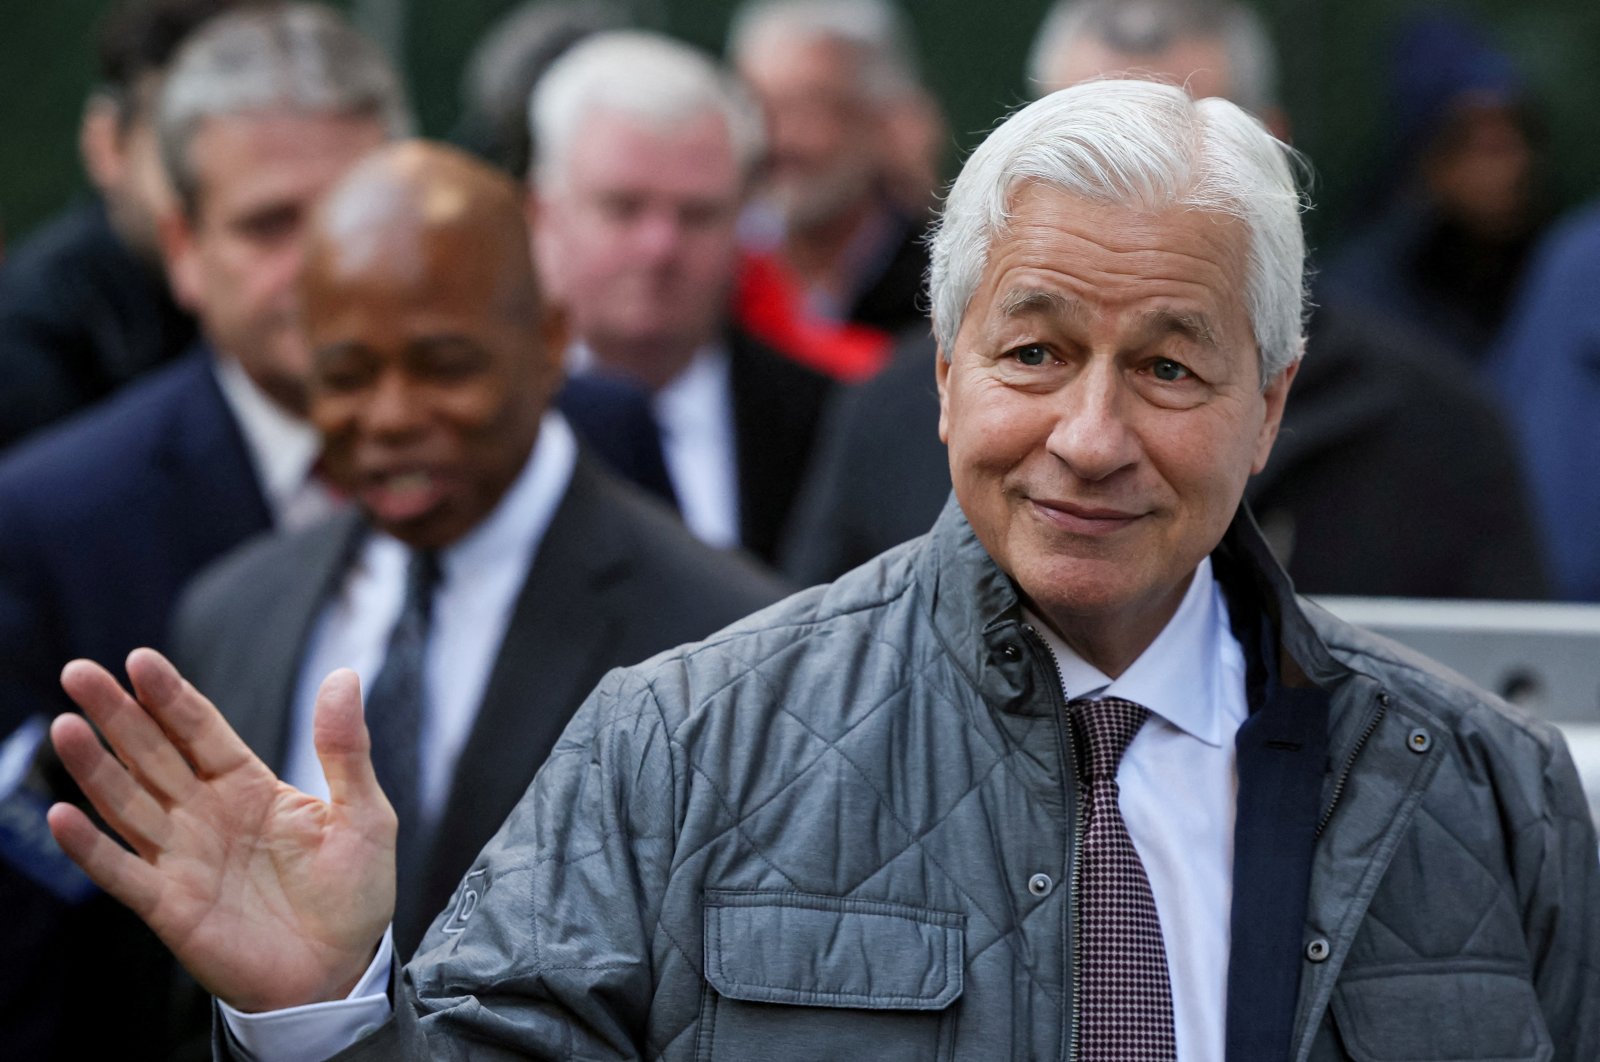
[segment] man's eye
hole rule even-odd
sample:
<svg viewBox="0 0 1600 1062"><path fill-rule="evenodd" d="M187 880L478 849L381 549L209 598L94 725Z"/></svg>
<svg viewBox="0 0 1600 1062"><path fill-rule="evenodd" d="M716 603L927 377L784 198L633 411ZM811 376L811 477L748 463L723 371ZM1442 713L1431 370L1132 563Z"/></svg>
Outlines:
<svg viewBox="0 0 1600 1062"><path fill-rule="evenodd" d="M1021 364L1027 366L1041 366L1051 359L1049 351L1040 344L1029 344L1010 350L1007 354Z"/></svg>
<svg viewBox="0 0 1600 1062"><path fill-rule="evenodd" d="M1185 366L1169 359L1161 358L1153 362L1152 373L1156 378L1165 382L1178 382L1193 375Z"/></svg>

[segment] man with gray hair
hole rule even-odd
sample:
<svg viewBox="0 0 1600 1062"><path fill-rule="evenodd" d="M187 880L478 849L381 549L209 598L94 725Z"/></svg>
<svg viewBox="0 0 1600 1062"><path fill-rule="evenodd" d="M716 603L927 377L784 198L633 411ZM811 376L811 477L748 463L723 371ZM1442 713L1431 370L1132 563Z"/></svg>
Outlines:
<svg viewBox="0 0 1600 1062"><path fill-rule="evenodd" d="M534 91L529 114L536 149L528 187L534 246L553 301L569 314L574 342L569 364L576 373L617 376L647 392L669 484L665 491L697 536L716 546L740 546L770 562L806 464L829 382L745 334L729 320L729 295L737 259L736 220L765 145L760 114L741 87L705 54L661 35L619 30L590 37L556 61Z"/></svg>
<svg viewBox="0 0 1600 1062"><path fill-rule="evenodd" d="M180 202L160 232L164 257L175 294L199 319L202 341L185 356L62 427L14 451L0 465L0 678L6 692L0 734L69 707L56 678L61 661L82 654L113 660L142 645L166 645L168 618L187 578L234 545L272 527L303 527L329 512L334 501L313 472L319 441L303 417L309 354L297 328L293 284L301 265L300 231L312 203L357 159L409 125L399 83L383 54L330 8L294 4L247 6L206 23L174 56L154 108L159 149ZM105 1022L63 1021L58 1057L169 1057L169 1012L154 942L132 941L124 913L30 858L4 865L12 914L30 911L28 934L6 934L7 1009L21 1012L35 995L53 1005L81 993L83 938L111 938L118 974L140 990L114 994ZM58 764L36 763L47 800L73 793ZM131 1041L117 1005L125 998L140 1011L141 1035Z"/></svg>
<svg viewBox="0 0 1600 1062"><path fill-rule="evenodd" d="M906 18L889 0L750 0L734 13L728 44L729 58L760 99L768 117L771 143L763 179L746 223L748 247L774 254L796 281L810 315L870 326L892 334L926 324L920 297L926 258L921 239L943 149L944 127L936 105L920 82Z"/></svg>
<svg viewBox="0 0 1600 1062"><path fill-rule="evenodd" d="M51 810L53 835L94 877L135 907L218 997L245 1011L317 1005L271 1018L295 1057L422 1057L1024 1059L1596 1058L1600 1037L1600 862L1575 771L1558 734L1422 660L1296 600L1241 503L1246 479L1267 461L1301 356L1301 204L1285 149L1235 105L1144 81L1099 81L1047 96L1009 118L966 162L932 248L936 374L955 495L930 534L698 643L610 675L584 706L519 807L475 864L400 981L380 943L392 893L394 820L371 775L357 684L336 672L321 693L318 745L333 796L322 804L283 788L159 655L137 652L127 662L137 700L94 664L73 662L62 680L124 759L118 764L73 715L53 728L65 762L136 852L125 851L71 807Z"/></svg>

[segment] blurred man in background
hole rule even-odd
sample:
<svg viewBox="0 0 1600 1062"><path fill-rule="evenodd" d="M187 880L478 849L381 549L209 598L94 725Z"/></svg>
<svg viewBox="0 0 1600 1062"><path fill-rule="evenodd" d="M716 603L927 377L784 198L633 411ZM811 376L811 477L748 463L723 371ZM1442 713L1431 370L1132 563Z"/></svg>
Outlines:
<svg viewBox="0 0 1600 1062"><path fill-rule="evenodd" d="M1324 286L1403 321L1429 335L1440 350L1473 367L1481 363L1501 329L1531 253L1548 219L1540 185L1541 128L1530 90L1510 56L1457 14L1436 14L1406 22L1390 56L1391 159L1373 196L1376 217L1349 239L1328 262Z"/></svg>
<svg viewBox="0 0 1600 1062"><path fill-rule="evenodd" d="M179 611L173 646L198 688L229 692L229 719L251 747L282 775L314 790L322 781L312 741L311 709L320 680L332 667L355 667L364 679L386 788L403 824L396 948L407 957L470 863L523 793L577 706L606 671L702 636L781 597L785 587L745 558L700 544L664 508L594 467L564 417L548 408L563 378L564 318L539 297L515 183L484 164L439 145L409 141L370 158L343 180L312 221L302 290L306 333L314 351L308 414L322 437L329 476L349 493L356 509L296 534L273 536L234 554L199 579Z"/></svg>
<svg viewBox="0 0 1600 1062"><path fill-rule="evenodd" d="M184 38L209 17L238 4L238 0L124 0L103 20L98 37L99 80L85 107L78 140L83 161L98 198L63 213L14 250L0 277L0 447L100 398L144 372L178 356L194 341L194 319L174 301L159 263L157 221L172 206L157 154L154 111L164 71Z"/></svg>
<svg viewBox="0 0 1600 1062"><path fill-rule="evenodd" d="M729 37L729 59L755 92L767 114L770 141L766 163L746 227L750 248L775 254L802 292L806 311L815 316L870 326L892 335L927 323L920 295L927 259L922 237L942 155L943 125L936 105L921 84L904 15L884 0L753 0L735 12Z"/></svg>
<svg viewBox="0 0 1600 1062"><path fill-rule="evenodd" d="M664 490L696 536L716 546L740 546L771 561L808 456L829 382L729 326L728 299L737 253L735 227L762 144L761 117L739 88L710 59L684 44L645 33L619 32L589 38L555 63L535 91L530 113L537 154L530 174L529 205L540 275L548 279L550 298L570 315L574 340L568 364L575 372L628 380L648 394L668 478Z"/></svg>
<svg viewBox="0 0 1600 1062"><path fill-rule="evenodd" d="M115 660L141 644L165 644L172 606L188 577L235 544L268 528L305 526L328 514L335 500L314 469L320 444L305 417L309 351L297 327L294 285L301 268L303 227L314 203L357 159L410 125L399 82L384 55L329 8L297 4L251 7L216 18L183 45L164 81L154 115L159 151L177 201L160 234L163 252L178 298L199 318L203 339L189 354L58 430L12 452L0 466L0 685L7 691L0 731L9 733L31 716L53 716L67 706L56 679L63 660L87 652ZM0 1039L24 1057L165 1057L170 1048L165 963L157 949L105 899L49 889L40 880L60 884L27 852L12 854L0 871L0 893L18 921L0 956L0 993L7 1022ZM120 988L99 1001L93 1023L75 1013L86 975L81 959L91 938L111 950ZM37 764L37 787L70 798L70 784L43 759Z"/></svg>
<svg viewBox="0 0 1600 1062"><path fill-rule="evenodd" d="M1284 431L1265 469L1251 480L1245 493L1276 553L1301 592L1443 598L1472 597L1535 599L1547 594L1540 549L1527 492L1507 430L1487 395L1434 350L1428 337L1318 292L1307 338L1307 355L1284 415ZM931 524L950 487L933 435L937 412L931 398L932 345L903 353L880 377L840 402L828 427L786 548L785 568L804 583L832 577ZM1276 57L1258 16L1242 4L1192 0L1065 0L1047 15L1032 54L1031 75L1041 93L1103 75L1154 77L1232 98L1287 133L1288 119L1276 103Z"/></svg>

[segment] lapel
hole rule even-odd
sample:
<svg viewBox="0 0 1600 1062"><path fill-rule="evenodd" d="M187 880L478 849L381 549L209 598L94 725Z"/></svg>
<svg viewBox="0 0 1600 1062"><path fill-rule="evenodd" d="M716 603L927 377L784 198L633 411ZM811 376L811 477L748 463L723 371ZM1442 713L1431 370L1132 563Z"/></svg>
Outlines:
<svg viewBox="0 0 1600 1062"><path fill-rule="evenodd" d="M762 558L773 556L779 527L788 499L783 488L782 447L772 445L772 432L783 429L785 412L774 393L768 368L742 337L735 335L729 337L730 364L729 383L732 400L739 502L740 544Z"/></svg>
<svg viewBox="0 0 1600 1062"><path fill-rule="evenodd" d="M252 647L249 667L254 669L254 678L240 683L237 711L231 720L240 734L277 771L283 767L296 692L309 640L321 611L338 586L367 531L357 512L347 510L299 536L293 558L294 578L286 578L274 588L271 606L261 610L250 632L244 632Z"/></svg>
<svg viewBox="0 0 1600 1062"><path fill-rule="evenodd" d="M160 433L161 444L154 454L152 490L160 500L155 506L164 526L158 552L172 563L174 572L187 576L244 539L272 527L272 517L238 424L215 379L209 352L201 350L190 356L181 384L172 392L169 429Z"/></svg>
<svg viewBox="0 0 1600 1062"><path fill-rule="evenodd" d="M462 750L429 857L421 918L430 919L447 901L459 877L521 797L573 714L604 672L619 656L615 647L625 640L630 605L628 583L631 563L626 544L613 525L616 513L604 505L603 486L588 460L580 456L566 492L537 551L516 602L472 730ZM408 935L411 941L420 939L425 922Z"/></svg>
<svg viewBox="0 0 1600 1062"><path fill-rule="evenodd" d="M830 390L828 381L733 329L727 337L730 360L729 387L732 402L740 512L739 517L742 548L772 563L795 495L806 466L817 425Z"/></svg>

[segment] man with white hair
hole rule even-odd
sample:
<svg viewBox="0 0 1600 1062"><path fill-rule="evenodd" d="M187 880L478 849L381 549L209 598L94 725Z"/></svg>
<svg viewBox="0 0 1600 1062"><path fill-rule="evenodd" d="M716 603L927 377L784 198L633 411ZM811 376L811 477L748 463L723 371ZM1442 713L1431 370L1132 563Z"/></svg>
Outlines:
<svg viewBox="0 0 1600 1062"><path fill-rule="evenodd" d="M942 435L949 448L955 496L929 535L712 637L608 677L580 712L518 809L477 861L400 981L381 946L392 891L393 819L371 776L356 684L341 672L324 684L318 742L333 797L326 805L289 792L243 752L210 707L155 653L129 658L135 701L103 669L77 661L63 679L129 766L123 769L74 716L54 726L65 761L136 850L128 853L72 809L54 809L50 825L69 853L138 911L222 1000L265 1017L296 1058L339 1057L1111 1059L1594 1058L1600 1043L1600 862L1571 759L1557 734L1427 663L1296 600L1240 502L1247 477L1267 461L1301 354L1301 205L1284 148L1235 105L1144 82L1107 80L1055 93L1013 115L972 155L952 189L932 253Z"/></svg>
<svg viewBox="0 0 1600 1062"><path fill-rule="evenodd" d="M528 192L534 245L552 300L569 314L575 344L569 362L574 372L607 375L633 382L649 394L672 496L689 529L714 546L739 546L770 561L805 466L829 382L737 330L727 316L737 250L735 227L749 179L764 149L760 116L741 88L700 51L656 34L620 31L592 36L559 59L539 82L529 108L535 153Z"/></svg>
<svg viewBox="0 0 1600 1062"><path fill-rule="evenodd" d="M1308 359L1285 411L1282 437L1267 466L1246 487L1246 497L1278 559L1302 593L1343 595L1538 600L1547 594L1541 546L1527 487L1496 403L1428 337L1319 286L1306 325ZM944 454L934 440L938 411L924 384L933 342L904 345L889 368L834 403L797 505L781 560L788 573L803 584L830 579L932 525L951 487ZM1184 85L1192 95L1225 97L1256 115L1281 139L1287 139L1288 116L1276 103L1276 56L1261 19L1241 3L1212 0L1061 0L1046 14L1029 63L1033 86L1042 93L1103 76L1142 77Z"/></svg>
<svg viewBox="0 0 1600 1062"><path fill-rule="evenodd" d="M799 285L808 312L818 317L870 326L892 334L926 324L920 298L927 259L922 241L926 208L937 180L944 129L936 104L921 85L904 15L888 0L752 0L735 12L729 36L728 56L762 102L768 116L771 144L759 194L746 224L749 245L756 251L773 251Z"/></svg>

